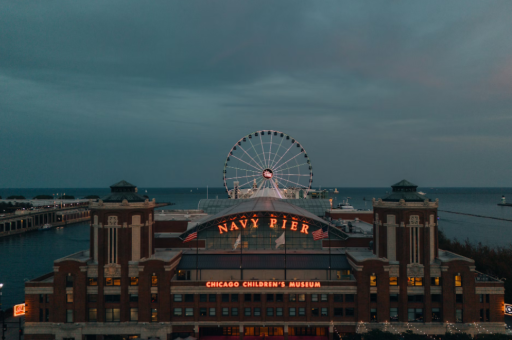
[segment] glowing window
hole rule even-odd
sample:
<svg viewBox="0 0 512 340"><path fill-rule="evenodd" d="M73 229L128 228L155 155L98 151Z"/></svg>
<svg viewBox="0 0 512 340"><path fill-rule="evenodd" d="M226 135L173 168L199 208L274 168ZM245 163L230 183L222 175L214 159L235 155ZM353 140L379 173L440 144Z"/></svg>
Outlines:
<svg viewBox="0 0 512 340"><path fill-rule="evenodd" d="M377 286L377 277L373 275L371 276L370 277L370 286Z"/></svg>

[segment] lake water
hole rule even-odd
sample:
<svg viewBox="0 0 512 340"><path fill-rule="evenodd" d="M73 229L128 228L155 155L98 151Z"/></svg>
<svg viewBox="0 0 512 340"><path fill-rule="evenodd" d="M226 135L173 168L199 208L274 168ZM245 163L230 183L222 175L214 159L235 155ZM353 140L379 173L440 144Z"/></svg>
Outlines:
<svg viewBox="0 0 512 340"><path fill-rule="evenodd" d="M57 259L89 247L89 223L80 223L61 229L42 232L31 232L0 239L0 282L4 283L2 303L5 308L24 301L24 281L53 271L53 261ZM508 219L512 220L512 207L497 207L502 195L509 197L512 203L512 188L418 188L432 199L440 198L440 210L446 210ZM512 243L512 222L503 221L439 212L439 225L448 237L494 245L508 245ZM172 202L176 205L157 209L196 209L200 199L206 198L207 188L139 188L139 193L154 198L159 202ZM355 208L364 209L371 209L371 199L385 197L390 188L338 188L340 193L335 195L331 192L335 204L348 197ZM65 193L79 198L89 195L108 195L109 189L98 189L49 189L0 189L0 196L5 198L11 195L22 195L29 198L42 194L52 195ZM209 198L227 198L224 188L210 188L208 192Z"/></svg>

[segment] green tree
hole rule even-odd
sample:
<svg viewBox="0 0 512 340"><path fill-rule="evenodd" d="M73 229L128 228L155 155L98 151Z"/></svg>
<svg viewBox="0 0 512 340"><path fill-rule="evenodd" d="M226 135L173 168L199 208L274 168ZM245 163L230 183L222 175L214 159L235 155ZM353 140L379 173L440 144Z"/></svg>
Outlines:
<svg viewBox="0 0 512 340"><path fill-rule="evenodd" d="M471 337L471 335L464 333L445 333L443 340L470 340L474 339Z"/></svg>

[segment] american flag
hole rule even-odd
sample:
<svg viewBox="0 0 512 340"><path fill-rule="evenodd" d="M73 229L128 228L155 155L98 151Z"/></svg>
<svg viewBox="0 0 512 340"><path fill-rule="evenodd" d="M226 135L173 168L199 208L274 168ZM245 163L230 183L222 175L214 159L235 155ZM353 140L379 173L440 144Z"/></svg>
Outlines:
<svg viewBox="0 0 512 340"><path fill-rule="evenodd" d="M319 229L316 231L312 232L313 239L316 241L322 239L327 238L329 237L328 230L328 226L324 226L323 228Z"/></svg>
<svg viewBox="0 0 512 340"><path fill-rule="evenodd" d="M183 241L183 243L184 243L188 242L197 238L197 232L198 231L194 232L188 235Z"/></svg>

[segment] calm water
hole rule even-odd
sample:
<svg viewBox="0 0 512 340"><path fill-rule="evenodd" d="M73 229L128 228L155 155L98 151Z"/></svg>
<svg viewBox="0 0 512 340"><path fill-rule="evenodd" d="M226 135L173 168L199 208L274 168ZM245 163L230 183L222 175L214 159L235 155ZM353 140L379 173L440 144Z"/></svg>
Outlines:
<svg viewBox="0 0 512 340"><path fill-rule="evenodd" d="M89 223L81 223L62 229L43 232L33 232L0 239L0 280L4 285L2 302L5 308L24 301L24 280L31 279L52 271L54 260L89 247ZM512 207L497 207L502 195L509 197L512 203L512 188L418 188L431 198L440 200L440 209L503 218L512 220ZM480 242L492 245L504 245L512 243L512 222L501 221L439 212L440 227L450 238L467 239L473 242ZM206 198L206 188L179 188L167 189L139 188L139 194L146 194L151 198L156 198L157 202L173 202L175 205L158 209L196 209L200 199ZM336 204L346 197L351 197L351 203L358 209L371 209L371 198L384 197L391 188L338 188L340 195L331 194ZM105 195L109 193L109 189L70 189L0 189L0 196L5 198L11 195L22 195L28 198L41 194L65 193L79 198L89 195ZM209 188L209 198L227 198L223 188Z"/></svg>

